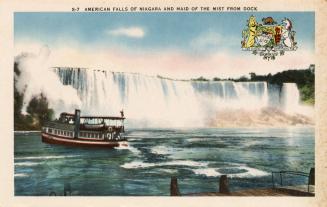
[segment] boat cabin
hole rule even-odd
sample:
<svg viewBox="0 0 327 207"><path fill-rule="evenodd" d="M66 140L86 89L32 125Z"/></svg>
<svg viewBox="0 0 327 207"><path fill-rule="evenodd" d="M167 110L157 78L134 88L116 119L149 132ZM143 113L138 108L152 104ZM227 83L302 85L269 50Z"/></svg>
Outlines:
<svg viewBox="0 0 327 207"><path fill-rule="evenodd" d="M46 122L42 128L42 132L47 134L65 138L75 139L94 140L121 141L126 139L121 134L125 132L124 127L124 122L125 118L123 113L121 110L121 116L80 116L80 110L75 110L75 114L65 113L61 113L59 119L54 121Z"/></svg>

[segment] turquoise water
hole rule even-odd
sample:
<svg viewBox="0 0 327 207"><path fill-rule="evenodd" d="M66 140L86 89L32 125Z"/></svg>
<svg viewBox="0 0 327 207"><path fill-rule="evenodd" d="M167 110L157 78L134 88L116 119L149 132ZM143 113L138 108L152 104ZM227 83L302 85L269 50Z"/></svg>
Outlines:
<svg viewBox="0 0 327 207"><path fill-rule="evenodd" d="M15 133L15 178L15 195L48 195L52 193L59 195L64 195L64 187L72 195L88 195L93 196L116 195L124 196L145 195L170 195L170 176L177 176L181 193L209 192L217 191L219 176L226 173L230 179L231 190L236 190L250 188L258 188L271 187L271 171L290 170L309 172L310 168L314 166L314 128L243 129L208 129L130 129L126 134L129 140L129 146L115 149L94 149L76 148L42 143L40 133ZM293 178L288 182L306 183L305 178Z"/></svg>

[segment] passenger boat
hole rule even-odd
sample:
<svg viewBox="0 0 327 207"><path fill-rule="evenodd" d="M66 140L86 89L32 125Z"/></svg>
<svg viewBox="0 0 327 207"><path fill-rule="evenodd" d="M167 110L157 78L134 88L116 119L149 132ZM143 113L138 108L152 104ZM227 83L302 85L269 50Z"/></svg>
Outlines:
<svg viewBox="0 0 327 207"><path fill-rule="evenodd" d="M127 146L127 139L123 135L125 131L124 126L124 121L125 119L123 111L120 112L122 116L81 116L81 111L76 108L75 114L65 113L65 112L60 114L60 118L54 121L49 121L44 124L42 128L42 142L53 144L58 144L71 146L92 147L101 147L110 148L122 146Z"/></svg>

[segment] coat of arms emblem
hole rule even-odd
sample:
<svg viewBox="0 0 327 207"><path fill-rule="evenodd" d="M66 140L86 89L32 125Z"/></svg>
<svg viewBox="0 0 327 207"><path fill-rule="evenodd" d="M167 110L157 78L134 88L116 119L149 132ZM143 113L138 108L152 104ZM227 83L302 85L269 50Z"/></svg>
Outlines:
<svg viewBox="0 0 327 207"><path fill-rule="evenodd" d="M293 26L292 21L288 18L283 19L279 25L272 17L267 17L262 19L262 23L258 23L255 16L251 15L247 22L247 27L242 31L242 35L243 39L241 42L242 50L247 51L252 51L253 54L262 56L266 60L273 60L279 55L284 55L285 51L295 51L297 48L297 43L295 40L295 31L293 31Z"/></svg>

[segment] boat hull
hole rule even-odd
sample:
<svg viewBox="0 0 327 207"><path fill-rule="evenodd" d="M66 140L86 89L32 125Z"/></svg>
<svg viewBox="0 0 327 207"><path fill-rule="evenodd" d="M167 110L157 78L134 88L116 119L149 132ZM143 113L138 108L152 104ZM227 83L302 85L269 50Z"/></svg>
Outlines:
<svg viewBox="0 0 327 207"><path fill-rule="evenodd" d="M112 148L122 146L127 146L127 145L126 141L113 141L93 140L87 139L73 138L69 138L52 135L53 134L42 133L42 142L52 144L64 145L68 146L87 147L107 148Z"/></svg>

